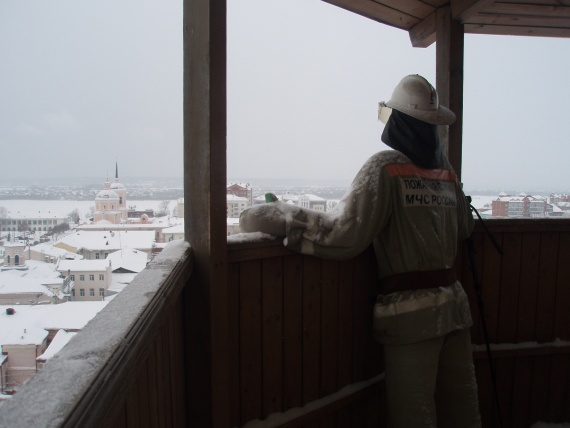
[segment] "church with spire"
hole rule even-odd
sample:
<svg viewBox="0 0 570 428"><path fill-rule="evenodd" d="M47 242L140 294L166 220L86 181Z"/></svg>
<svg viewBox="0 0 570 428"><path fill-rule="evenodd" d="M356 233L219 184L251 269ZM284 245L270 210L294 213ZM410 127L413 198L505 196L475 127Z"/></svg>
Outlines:
<svg viewBox="0 0 570 428"><path fill-rule="evenodd" d="M126 202L126 188L119 182L118 169L118 163L116 163L115 179L113 183L110 183L107 174L104 190L101 190L97 195L95 199L95 209L93 218L93 222L97 224L108 223L114 224L127 223L128 213Z"/></svg>

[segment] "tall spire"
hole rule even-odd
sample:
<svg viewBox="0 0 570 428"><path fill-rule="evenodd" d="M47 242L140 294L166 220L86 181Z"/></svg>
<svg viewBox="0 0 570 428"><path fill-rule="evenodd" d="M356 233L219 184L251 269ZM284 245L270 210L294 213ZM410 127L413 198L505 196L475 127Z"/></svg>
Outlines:
<svg viewBox="0 0 570 428"><path fill-rule="evenodd" d="M118 181L118 162L116 162L116 173L115 180Z"/></svg>

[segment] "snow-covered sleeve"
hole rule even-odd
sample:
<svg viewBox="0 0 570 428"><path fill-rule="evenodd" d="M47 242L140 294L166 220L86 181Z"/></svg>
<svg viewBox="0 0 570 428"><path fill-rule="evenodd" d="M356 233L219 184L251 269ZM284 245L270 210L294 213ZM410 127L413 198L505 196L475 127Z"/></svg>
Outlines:
<svg viewBox="0 0 570 428"><path fill-rule="evenodd" d="M330 259L346 259L356 256L369 246L387 221L391 210L389 202L389 185L385 182L386 178L382 166L382 152L371 157L357 174L349 190L334 209L329 212L322 212L290 205L280 202L270 203L257 206L245 210L240 217L240 227L243 232L259 231L277 236L285 236L284 244L289 248L302 253Z"/></svg>

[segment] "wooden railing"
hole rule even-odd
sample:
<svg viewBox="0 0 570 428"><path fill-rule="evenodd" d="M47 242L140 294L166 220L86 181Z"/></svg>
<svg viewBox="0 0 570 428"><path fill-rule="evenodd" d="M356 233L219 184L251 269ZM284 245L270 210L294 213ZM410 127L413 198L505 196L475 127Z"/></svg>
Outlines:
<svg viewBox="0 0 570 428"><path fill-rule="evenodd" d="M192 272L192 253L188 246L180 242L169 246L157 257L64 348L16 395L0 407L0 427L101 427L105 426L124 427L181 427L186 425L184 367L182 291Z"/></svg>
<svg viewBox="0 0 570 428"><path fill-rule="evenodd" d="M485 223L504 251L503 255L499 254L479 224L473 236L477 254L477 270L481 285L485 316L496 369L500 405L504 426L525 427L538 421L555 422L570 421L570 221L566 219L536 220L489 220ZM498 426L498 416L492 393L491 374L484 345L485 341L467 252L465 248L459 258L462 282L470 298L474 320L471 339L478 345L475 353L481 410L486 427Z"/></svg>
<svg viewBox="0 0 570 428"><path fill-rule="evenodd" d="M370 250L349 261L336 262L292 253L277 242L228 245L228 313L211 312L227 319L229 330L226 354L214 356L228 363L227 396L211 398L228 401L230 427L385 427L381 348L372 339L371 311L375 294L375 262ZM184 381L192 335L184 327L188 319L182 297L184 288L191 286L192 252L180 244L160 255L17 395L0 408L0 426L193 426L192 409L201 405L192 399L203 386ZM501 257L479 224L474 233L477 272L481 281L486 318L496 371L500 405L505 426L523 427L538 421L561 422L570 419L570 220L493 220L486 223L505 251ZM472 333L481 409L485 427L499 426L468 254L462 246L456 267L471 301L474 322Z"/></svg>
<svg viewBox="0 0 570 428"><path fill-rule="evenodd" d="M232 426L241 426L249 421L268 418L265 424L256 422L253 426L336 426L384 426L381 349L372 341L370 316L375 284L374 259L369 252L347 262L336 262L290 253L279 244L229 246L231 300L235 304L230 310L232 366ZM476 266L497 379L500 407L505 426L528 426L537 421L570 421L570 233L570 220L493 220L485 223L504 251L503 256L496 250L481 224L476 225L473 237L476 254ZM485 427L500 426L495 401L480 312L469 255L466 247L461 245L456 268L470 299L474 321L472 335L481 409ZM364 393L356 385L367 380L375 386ZM334 395L344 387L353 393Z"/></svg>
<svg viewBox="0 0 570 428"><path fill-rule="evenodd" d="M368 251L352 260L340 262L299 255L283 248L281 243L262 246L230 246L229 253L230 327L230 373L234 374L231 381L231 426L240 426L257 419L265 419L273 415L266 424L254 426L323 426L378 427L383 413L380 408L382 361L381 348L372 339L372 309L375 299L374 289L376 273L373 253Z"/></svg>

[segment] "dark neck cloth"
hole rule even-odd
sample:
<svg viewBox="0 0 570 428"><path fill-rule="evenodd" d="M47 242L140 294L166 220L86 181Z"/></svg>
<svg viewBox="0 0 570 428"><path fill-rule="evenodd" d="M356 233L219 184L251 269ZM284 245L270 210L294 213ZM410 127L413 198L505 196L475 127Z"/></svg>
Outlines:
<svg viewBox="0 0 570 428"><path fill-rule="evenodd" d="M388 121L381 136L381 140L391 148L401 152L409 158L415 165L428 169L435 169L441 167L443 163L443 155L441 149L437 130L437 126L414 118L397 110L393 109Z"/></svg>

